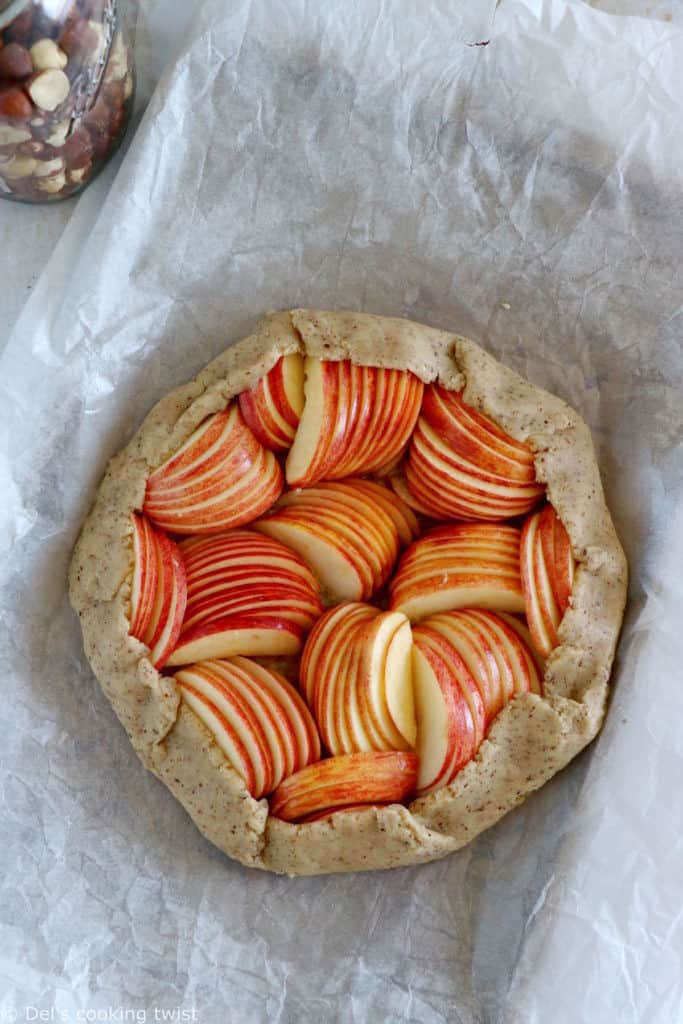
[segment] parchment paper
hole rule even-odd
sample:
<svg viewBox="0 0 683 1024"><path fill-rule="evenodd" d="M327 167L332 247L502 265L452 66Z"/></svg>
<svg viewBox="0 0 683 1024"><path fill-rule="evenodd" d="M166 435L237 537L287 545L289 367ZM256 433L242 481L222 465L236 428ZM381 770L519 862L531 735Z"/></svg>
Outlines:
<svg viewBox="0 0 683 1024"><path fill-rule="evenodd" d="M199 7L176 64L163 78L86 243L70 225L12 336L0 368L2 399L0 664L4 666L0 871L0 1018L7 1020L194 1020L203 1022L563 1022L672 1024L682 1019L683 803L679 796L682 761L683 439L681 116L683 32L670 24L611 17L578 3L505 0L501 3L326 2L210 1ZM66 603L65 574L72 545L107 459L126 441L152 403L249 329L262 310L300 305L351 308L412 317L470 335L524 374L575 404L593 428L610 504L632 565L631 599L606 730L594 745L523 807L465 850L435 865L380 874L289 880L247 871L211 849L161 784L143 771L85 663L77 624Z"/></svg>

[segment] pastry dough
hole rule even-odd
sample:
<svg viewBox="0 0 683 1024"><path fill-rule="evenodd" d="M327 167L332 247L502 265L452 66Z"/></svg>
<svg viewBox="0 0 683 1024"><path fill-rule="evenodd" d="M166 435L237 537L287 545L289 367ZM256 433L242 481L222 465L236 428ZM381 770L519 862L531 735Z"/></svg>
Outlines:
<svg viewBox="0 0 683 1024"><path fill-rule="evenodd" d="M224 852L248 866L299 875L395 867L434 860L458 849L515 807L563 767L596 735L602 723L608 696L608 680L623 615L627 580L626 561L605 503L589 429L577 413L559 399L529 383L465 338L410 321L358 313L297 310L265 316L252 335L227 349L189 383L170 393L154 407L131 442L111 460L76 546L70 570L70 598L81 620L86 656L144 765L157 775L179 799L204 835ZM548 496L568 530L577 564L572 601L560 628L560 642L547 661L543 698L529 693L514 698L498 715L476 755L450 785L410 804L345 813L308 824L291 824L269 817L267 800L254 801L205 727L179 698L174 678L155 671L141 642L128 635L132 563L132 512L142 507L147 477L188 438L201 422L266 373L282 355L299 351L322 358L412 371L425 382L438 381L445 387L464 391L464 399L534 450L537 478L547 484Z"/></svg>

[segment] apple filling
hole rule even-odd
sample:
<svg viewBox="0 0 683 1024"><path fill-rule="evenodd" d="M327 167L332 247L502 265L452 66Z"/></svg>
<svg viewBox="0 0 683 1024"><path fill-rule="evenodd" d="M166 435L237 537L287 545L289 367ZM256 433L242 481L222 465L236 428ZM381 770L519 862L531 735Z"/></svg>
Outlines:
<svg viewBox="0 0 683 1024"><path fill-rule="evenodd" d="M447 787L476 755L495 719L518 694L542 696L544 660L560 642L562 619L571 603L575 564L567 532L536 478L533 451L439 383L426 385L410 372L291 354L283 356L255 385L203 422L175 453L149 476L142 510L133 516L130 634L146 646L155 668L173 667L181 697L208 730L253 798L270 797L270 814L289 822L311 823L341 812L385 806ZM278 657L291 667L290 678L271 666Z"/></svg>

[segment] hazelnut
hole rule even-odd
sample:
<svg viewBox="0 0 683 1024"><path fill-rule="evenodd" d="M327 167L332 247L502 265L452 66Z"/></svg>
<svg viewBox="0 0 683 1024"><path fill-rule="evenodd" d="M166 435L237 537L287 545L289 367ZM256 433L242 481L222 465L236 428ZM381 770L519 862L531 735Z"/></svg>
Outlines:
<svg viewBox="0 0 683 1024"><path fill-rule="evenodd" d="M83 127L79 126L66 141L62 150L65 159L69 168L76 168L81 167L91 160L93 152L93 143L87 130Z"/></svg>
<svg viewBox="0 0 683 1024"><path fill-rule="evenodd" d="M14 42L4 47L0 51L0 78L7 79L18 80L27 77L32 73L33 67L29 51L23 46L18 43Z"/></svg>
<svg viewBox="0 0 683 1024"><path fill-rule="evenodd" d="M63 171L49 177L40 178L35 181L35 188L40 191L49 194L54 194L62 190L66 184L66 176Z"/></svg>
<svg viewBox="0 0 683 1024"><path fill-rule="evenodd" d="M16 155L23 156L38 158L44 153L45 149L44 145L41 141L30 140L32 141L21 142L16 148Z"/></svg>
<svg viewBox="0 0 683 1024"><path fill-rule="evenodd" d="M5 31L4 36L6 44L13 41L24 43L27 39L31 31L33 16L33 11L31 6L19 15Z"/></svg>
<svg viewBox="0 0 683 1024"><path fill-rule="evenodd" d="M67 66L68 59L67 54L51 39L47 38L43 38L34 43L30 49L30 56L34 71L41 71L49 69L62 69Z"/></svg>
<svg viewBox="0 0 683 1024"><path fill-rule="evenodd" d="M87 162L84 166L70 170L68 173L68 179L71 184L81 184L89 173L91 169L91 162Z"/></svg>
<svg viewBox="0 0 683 1024"><path fill-rule="evenodd" d="M122 82L118 81L112 81L103 85L103 95L105 100L110 107L114 108L122 106L124 101L124 86Z"/></svg>
<svg viewBox="0 0 683 1024"><path fill-rule="evenodd" d="M50 160L42 160L37 161L33 172L36 178L48 177L64 170L65 164L63 159L60 157Z"/></svg>
<svg viewBox="0 0 683 1024"><path fill-rule="evenodd" d="M80 18L67 27L60 40L61 49L71 56L78 53L84 54L97 51L100 41L100 35L86 18Z"/></svg>
<svg viewBox="0 0 683 1024"><path fill-rule="evenodd" d="M5 163L0 165L0 176L10 179L18 179L28 177L32 175L37 165L37 161L34 158L17 156Z"/></svg>
<svg viewBox="0 0 683 1024"><path fill-rule="evenodd" d="M52 132L45 140L50 146L59 147L64 145L68 135L71 122L67 119L53 126Z"/></svg>
<svg viewBox="0 0 683 1024"><path fill-rule="evenodd" d="M8 118L24 120L31 116L32 110L31 102L19 86L10 86L8 87L0 87L0 116Z"/></svg>
<svg viewBox="0 0 683 1024"><path fill-rule="evenodd" d="M70 88L69 80L63 71L55 68L51 68L39 72L32 80L28 88L29 94L37 106L44 110L53 111L67 98Z"/></svg>
<svg viewBox="0 0 683 1024"><path fill-rule="evenodd" d="M13 146L31 139L31 133L27 129L4 124L0 124L0 146Z"/></svg>

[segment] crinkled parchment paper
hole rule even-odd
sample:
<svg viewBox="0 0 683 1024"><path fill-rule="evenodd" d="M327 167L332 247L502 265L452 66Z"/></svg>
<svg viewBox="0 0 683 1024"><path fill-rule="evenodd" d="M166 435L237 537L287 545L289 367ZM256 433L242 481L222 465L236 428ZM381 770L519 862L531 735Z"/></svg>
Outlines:
<svg viewBox="0 0 683 1024"><path fill-rule="evenodd" d="M683 754L683 543L682 160L683 32L672 23L606 16L584 4L526 0L472 3L211 1L199 8L176 65L162 80L87 241L79 239L77 213L9 341L2 366L1 662L4 668L0 869L0 1015L24 1020L194 1020L203 1022L513 1022L674 1024L682 1018L683 802L679 796ZM631 598L606 729L593 746L520 809L459 854L427 866L381 874L290 880L243 870L208 845L162 785L142 769L85 663L78 626L66 603L65 574L72 544L107 458L125 442L151 404L249 329L263 310L300 305L401 314L470 335L533 380L575 404L594 430L609 501L632 566Z"/></svg>

